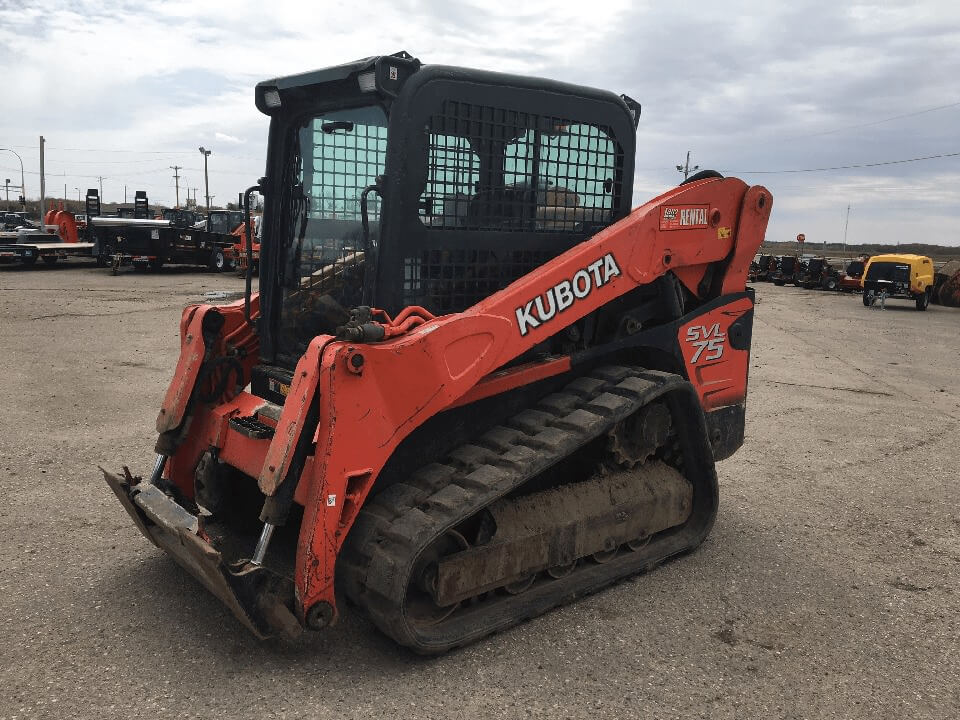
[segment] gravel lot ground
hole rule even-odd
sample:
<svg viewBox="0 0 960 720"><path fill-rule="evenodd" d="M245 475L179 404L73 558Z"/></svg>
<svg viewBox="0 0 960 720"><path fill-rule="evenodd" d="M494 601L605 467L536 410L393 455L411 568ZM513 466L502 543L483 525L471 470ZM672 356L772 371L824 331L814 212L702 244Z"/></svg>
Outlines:
<svg viewBox="0 0 960 720"><path fill-rule="evenodd" d="M149 469L155 415L177 356L180 308L211 293L240 291L241 281L231 276L176 272L143 275L72 266L0 269L0 393L4 399L0 454L0 718L544 717L757 718L954 718L960 716L960 490L957 483L960 464L960 311L933 306L923 314L904 301L891 301L885 311L866 310L858 297L759 285L746 445L720 467L721 508L714 532L698 552L503 634L437 659L413 658L350 613L336 628L293 645L257 643L212 596L139 535L99 475L97 467Z"/></svg>

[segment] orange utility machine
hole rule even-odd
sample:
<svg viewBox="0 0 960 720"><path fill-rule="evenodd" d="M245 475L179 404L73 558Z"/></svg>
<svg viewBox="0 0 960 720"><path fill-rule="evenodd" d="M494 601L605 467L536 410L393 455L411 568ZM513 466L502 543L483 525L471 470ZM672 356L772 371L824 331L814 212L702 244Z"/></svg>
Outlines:
<svg viewBox="0 0 960 720"><path fill-rule="evenodd" d="M713 527L719 497L714 463L742 445L754 301L744 282L764 235L773 201L768 190L708 170L631 210L638 103L624 96L554 81L431 65L399 53L262 83L256 88L256 106L270 118L266 173L254 190L265 197L258 292L251 292L250 262L245 300L226 306L190 305L181 316L181 356L157 420L156 460L150 476L103 473L141 532L207 585L256 636L293 636L334 623L346 600L398 642L421 653L435 653L476 640L697 547Z"/></svg>

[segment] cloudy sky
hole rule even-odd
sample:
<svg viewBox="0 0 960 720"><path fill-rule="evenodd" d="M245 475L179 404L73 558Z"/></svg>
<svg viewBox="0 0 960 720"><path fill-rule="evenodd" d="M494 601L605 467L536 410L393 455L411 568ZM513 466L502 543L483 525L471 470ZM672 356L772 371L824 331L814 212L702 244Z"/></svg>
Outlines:
<svg viewBox="0 0 960 720"><path fill-rule="evenodd" d="M181 166L181 187L204 189L200 144L210 149L210 182L215 204L228 202L263 173L267 121L254 107L252 87L258 80L405 49L426 63L455 64L562 79L625 93L641 102L635 201L658 194L681 179L675 168L691 150L693 163L769 186L776 204L767 239L786 240L803 231L809 241L841 241L846 207L850 205L850 242L924 241L960 245L960 6L956 0L868 3L807 0L788 2L607 2L414 0L222 2L0 2L0 69L3 80L0 147L13 148L24 160L28 196L39 196L38 135L47 138L47 195L73 197L103 176L104 196L112 202L146 188L152 203L174 203L173 165ZM10 152L0 152L0 178L19 183L19 162ZM852 167L952 154L946 157L865 167ZM808 172L785 172L843 166L849 169Z"/></svg>

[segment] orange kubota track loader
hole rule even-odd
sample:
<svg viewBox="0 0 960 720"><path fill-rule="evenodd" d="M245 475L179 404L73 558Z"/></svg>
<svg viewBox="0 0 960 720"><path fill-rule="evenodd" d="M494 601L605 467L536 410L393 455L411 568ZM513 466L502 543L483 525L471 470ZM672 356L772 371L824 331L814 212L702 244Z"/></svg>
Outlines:
<svg viewBox="0 0 960 720"><path fill-rule="evenodd" d="M768 190L707 171L631 210L638 103L622 95L546 80L430 65L398 53L259 84L256 105L271 118L265 174L255 189L265 197L258 292L231 306L190 305L181 318L181 356L158 418L157 459L149 479L105 472L106 479L142 532L218 595L256 636L291 636L334 623L345 599L401 644L429 654L467 643L695 548L711 530L719 499L714 463L742 445L754 302L745 285L749 265L763 239L773 201Z"/></svg>

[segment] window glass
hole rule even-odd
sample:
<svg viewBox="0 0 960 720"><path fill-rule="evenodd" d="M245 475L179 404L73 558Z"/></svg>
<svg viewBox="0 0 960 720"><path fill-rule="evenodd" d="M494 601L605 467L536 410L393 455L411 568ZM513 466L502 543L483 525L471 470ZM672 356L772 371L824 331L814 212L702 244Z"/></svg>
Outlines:
<svg viewBox="0 0 960 720"><path fill-rule="evenodd" d="M360 220L360 195L363 189L373 184L378 176L384 172L387 138L386 118L380 108L364 108L329 113L313 119L301 135L304 185L310 199L309 217L315 219ZM368 195L368 216L371 221L379 219L379 198L374 192Z"/></svg>
<svg viewBox="0 0 960 720"><path fill-rule="evenodd" d="M303 241L298 246L299 256L297 260L301 277L309 275L323 265L362 248L360 197L364 189L375 183L377 176L384 173L387 139L387 118L379 107L367 107L326 113L311 120L300 132L300 175L307 206L307 219ZM367 194L367 211L372 241L376 240L381 203L378 193L372 192Z"/></svg>
<svg viewBox="0 0 960 720"><path fill-rule="evenodd" d="M875 262L870 264L867 274L867 281L909 282L910 276L910 265L893 262Z"/></svg>
<svg viewBox="0 0 960 720"><path fill-rule="evenodd" d="M298 155L291 160L296 165L295 186L291 191L291 237L285 240L283 250L284 300L277 346L281 354L298 357L311 339L319 334L332 333L338 325L346 321L348 309L361 304L366 257L360 207L361 193L384 173L387 142L387 117L379 107L366 107L326 113L313 118L300 130ZM372 246L377 242L381 204L377 192L367 194L367 212Z"/></svg>

